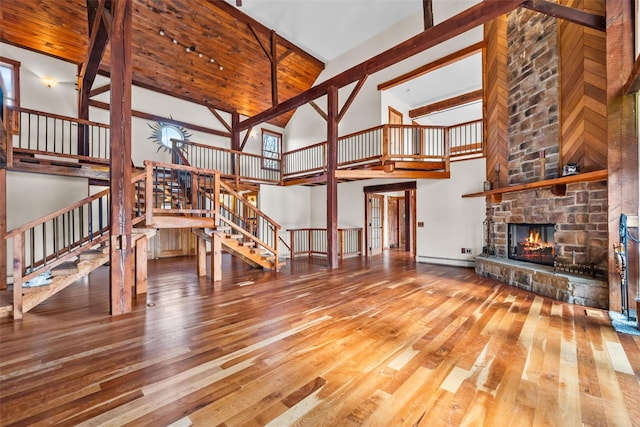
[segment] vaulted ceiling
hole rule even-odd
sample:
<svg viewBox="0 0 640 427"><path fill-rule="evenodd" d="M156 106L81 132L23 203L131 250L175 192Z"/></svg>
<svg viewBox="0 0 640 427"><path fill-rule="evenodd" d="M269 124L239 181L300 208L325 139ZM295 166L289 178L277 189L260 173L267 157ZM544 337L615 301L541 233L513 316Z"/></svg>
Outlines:
<svg viewBox="0 0 640 427"><path fill-rule="evenodd" d="M246 116L252 116L272 107L271 56L277 61L277 94L279 102L288 99L311 87L324 67L322 62L222 0L191 1L187 0L133 0L132 72L134 84L225 111L235 111ZM0 1L0 41L56 57L80 65L85 59L89 40L87 0L57 0L48 2L38 1ZM107 49L100 66L101 72L109 73L109 53ZM274 123L284 127L292 112L274 119ZM271 38L275 41L275 55L272 55ZM195 46L195 52L186 52L186 47ZM216 63L209 61L212 56Z"/></svg>

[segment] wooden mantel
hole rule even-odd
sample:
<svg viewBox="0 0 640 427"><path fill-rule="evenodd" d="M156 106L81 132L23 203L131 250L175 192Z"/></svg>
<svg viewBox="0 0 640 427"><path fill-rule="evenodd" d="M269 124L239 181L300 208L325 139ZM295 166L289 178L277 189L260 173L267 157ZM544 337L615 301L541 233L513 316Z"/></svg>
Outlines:
<svg viewBox="0 0 640 427"><path fill-rule="evenodd" d="M557 195L561 196L565 194L567 184L582 182L597 181L607 180L608 174L607 169L598 171L590 172L556 178L499 188L481 192L466 194L462 195L463 198L472 197L480 197L491 196L492 203L500 203L502 200L502 194L509 193L538 188L552 187L552 192Z"/></svg>

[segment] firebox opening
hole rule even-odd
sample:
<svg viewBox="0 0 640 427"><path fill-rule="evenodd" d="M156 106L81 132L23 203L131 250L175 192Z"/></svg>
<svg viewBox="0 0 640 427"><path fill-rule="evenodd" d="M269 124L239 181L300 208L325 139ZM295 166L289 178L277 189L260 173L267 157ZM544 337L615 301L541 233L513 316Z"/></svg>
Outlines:
<svg viewBox="0 0 640 427"><path fill-rule="evenodd" d="M508 257L512 259L553 266L554 262L555 254L554 224L509 224L508 231Z"/></svg>

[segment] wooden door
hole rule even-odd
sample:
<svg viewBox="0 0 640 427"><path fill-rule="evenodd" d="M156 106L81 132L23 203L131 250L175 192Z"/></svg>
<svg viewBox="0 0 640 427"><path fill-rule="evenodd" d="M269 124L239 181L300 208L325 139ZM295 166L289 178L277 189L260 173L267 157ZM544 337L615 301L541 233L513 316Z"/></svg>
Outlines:
<svg viewBox="0 0 640 427"><path fill-rule="evenodd" d="M399 236L398 241L398 247L405 248L407 251L406 247L407 229L406 202L405 197L398 197L398 232Z"/></svg>
<svg viewBox="0 0 640 427"><path fill-rule="evenodd" d="M384 196L375 194L368 194L367 213L368 222L367 226L368 230L367 236L368 240L367 245L369 255L376 255L381 253L383 248L384 234L384 212L383 208L384 204Z"/></svg>
<svg viewBox="0 0 640 427"><path fill-rule="evenodd" d="M398 127L391 127L389 130L389 153L392 157L395 154L400 154L404 151L402 149L403 141L403 137L402 128ZM403 125L403 114L389 106L389 124L394 125Z"/></svg>
<svg viewBox="0 0 640 427"><path fill-rule="evenodd" d="M387 217L388 231L388 242L389 248L397 248L400 246L399 223L399 199L395 197L391 196L388 199L388 213Z"/></svg>

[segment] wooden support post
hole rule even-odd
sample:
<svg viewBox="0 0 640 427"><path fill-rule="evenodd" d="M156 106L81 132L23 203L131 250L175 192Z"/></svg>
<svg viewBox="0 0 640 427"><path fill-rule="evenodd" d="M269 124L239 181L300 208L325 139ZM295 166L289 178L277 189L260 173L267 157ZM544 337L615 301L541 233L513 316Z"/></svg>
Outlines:
<svg viewBox="0 0 640 427"><path fill-rule="evenodd" d="M412 197L413 190L405 190L404 207L404 216L405 218L404 225L405 241L404 250L409 252L412 251L412 239L413 235L412 230L412 223L415 222L415 218L412 218Z"/></svg>
<svg viewBox="0 0 640 427"><path fill-rule="evenodd" d="M14 237L13 244L13 319L21 319L23 316L23 305L22 282L24 251L23 233L19 233Z"/></svg>
<svg viewBox="0 0 640 427"><path fill-rule="evenodd" d="M278 105L278 92L277 69L278 65L277 52L277 38L276 33L273 29L271 32L270 56L271 60L271 74L272 96L272 106L275 107Z"/></svg>
<svg viewBox="0 0 640 427"><path fill-rule="evenodd" d="M213 233L211 244L211 277L212 281L216 282L222 280L222 238L218 233Z"/></svg>
<svg viewBox="0 0 640 427"><path fill-rule="evenodd" d="M131 184L131 96L132 74L131 64L132 50L132 3L127 0L112 0L113 26L110 45L111 51L111 112L110 116L111 130L111 157L110 182L111 204L110 287L111 315L131 313L134 263L131 233L131 219L133 188Z"/></svg>
<svg viewBox="0 0 640 427"><path fill-rule="evenodd" d="M344 230L340 230L338 231L339 237L339 258L342 259L344 258L345 247L344 236Z"/></svg>
<svg viewBox="0 0 640 427"><path fill-rule="evenodd" d="M327 248L328 266L333 269L338 267L338 239L337 228L338 192L336 175L338 156L338 90L337 86L329 86L327 93L327 112L328 116L327 125L327 222Z"/></svg>
<svg viewBox="0 0 640 427"><path fill-rule="evenodd" d="M634 95L625 95L623 89L634 63L634 31L633 2L629 0L624 1L606 1L606 41L607 95L608 175L608 203L609 243L608 248L609 310L619 311L622 307L620 281L612 252L612 244L620 242L619 227L621 214L634 215L638 212L639 163L638 158L638 138L636 122L636 101ZM638 293L638 245L629 245L627 264L629 279L629 294L631 302Z"/></svg>
<svg viewBox="0 0 640 427"><path fill-rule="evenodd" d="M7 241L5 238L7 231L7 208L6 191L7 187L6 180L6 168L0 168L0 290L7 289L7 277L8 273L7 264Z"/></svg>
<svg viewBox="0 0 640 427"><path fill-rule="evenodd" d="M148 240L146 236L139 238L136 242L136 249L135 253L136 265L136 281L135 279L136 287L136 295L147 293L147 280L148 276L147 271L148 258L147 247Z"/></svg>
<svg viewBox="0 0 640 427"><path fill-rule="evenodd" d="M198 236L197 239L197 246L196 250L197 260L197 273L198 277L206 276L206 269L207 271L206 262L206 241L202 238Z"/></svg>

